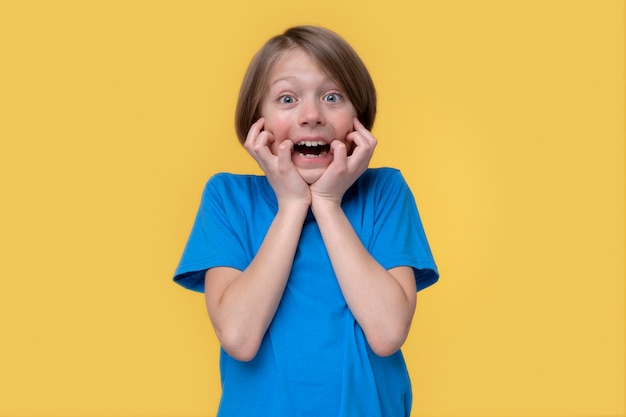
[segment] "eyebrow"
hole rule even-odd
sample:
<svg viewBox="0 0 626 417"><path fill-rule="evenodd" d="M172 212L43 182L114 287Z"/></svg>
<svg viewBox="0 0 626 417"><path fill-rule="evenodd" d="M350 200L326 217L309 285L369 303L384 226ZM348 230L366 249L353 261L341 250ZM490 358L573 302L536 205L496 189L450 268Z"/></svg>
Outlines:
<svg viewBox="0 0 626 417"><path fill-rule="evenodd" d="M288 76L281 77L275 80L271 81L268 85L268 87L271 87L279 83L284 81L288 82L290 81L297 80L297 76L293 76L287 75ZM329 84L328 85L329 88L343 90L338 83L333 80L332 78L328 77L327 81L323 84L325 85Z"/></svg>
<svg viewBox="0 0 626 417"><path fill-rule="evenodd" d="M277 79L271 82L270 83L269 85L271 86L276 84L282 81L288 81L296 79L296 77L292 76L286 76Z"/></svg>

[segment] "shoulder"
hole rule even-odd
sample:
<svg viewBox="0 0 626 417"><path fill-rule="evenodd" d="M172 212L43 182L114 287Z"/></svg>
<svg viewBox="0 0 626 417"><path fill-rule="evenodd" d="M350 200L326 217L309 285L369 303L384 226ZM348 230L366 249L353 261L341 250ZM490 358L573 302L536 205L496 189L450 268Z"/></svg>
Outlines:
<svg viewBox="0 0 626 417"><path fill-rule="evenodd" d="M375 208L384 205L392 204L392 202L404 199L408 196L413 196L400 171L394 168L382 167L384 168L368 168L357 180L344 196L343 202L361 207L366 206Z"/></svg>
<svg viewBox="0 0 626 417"><path fill-rule="evenodd" d="M370 168L365 171L357 181L358 188L362 190L368 190L369 192L386 193L398 188L408 188L408 187L400 171L395 168L384 167L380 168Z"/></svg>
<svg viewBox="0 0 626 417"><path fill-rule="evenodd" d="M396 181L400 180L403 181L402 174L398 169L389 167L382 167L378 168L368 168L362 175L359 180L370 182L377 182Z"/></svg>
<svg viewBox="0 0 626 417"><path fill-rule="evenodd" d="M264 176L226 173L217 173L210 177L206 183L205 188L205 193L212 193L217 192L221 194L227 193L225 194L253 193L260 188L264 188L268 182Z"/></svg>
<svg viewBox="0 0 626 417"><path fill-rule="evenodd" d="M254 184L265 180L265 177L253 175L241 174L236 174L221 172L213 175L209 178L206 184L206 187L226 187L230 186L239 187L247 187Z"/></svg>
<svg viewBox="0 0 626 417"><path fill-rule="evenodd" d="M232 203L233 204L243 204L247 201L251 203L258 202L264 202L270 205L275 205L275 198L272 190L265 176L245 174L217 173L212 176L207 182L204 189L203 198L220 201L224 204Z"/></svg>

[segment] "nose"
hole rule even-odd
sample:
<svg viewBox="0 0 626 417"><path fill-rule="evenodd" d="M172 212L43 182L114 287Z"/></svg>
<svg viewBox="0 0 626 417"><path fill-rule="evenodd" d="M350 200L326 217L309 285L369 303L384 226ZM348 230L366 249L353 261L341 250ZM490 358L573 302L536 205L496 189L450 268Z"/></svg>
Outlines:
<svg viewBox="0 0 626 417"><path fill-rule="evenodd" d="M300 106L299 119L298 121L300 125L307 126L323 125L325 122L323 112L320 101L313 99L309 99L307 100L303 100Z"/></svg>

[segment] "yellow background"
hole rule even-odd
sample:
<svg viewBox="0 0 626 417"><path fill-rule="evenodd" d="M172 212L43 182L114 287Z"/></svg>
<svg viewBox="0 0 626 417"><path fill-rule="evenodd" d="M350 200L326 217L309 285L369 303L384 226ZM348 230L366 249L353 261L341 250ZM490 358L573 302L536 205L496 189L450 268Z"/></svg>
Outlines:
<svg viewBox="0 0 626 417"><path fill-rule="evenodd" d="M380 109L374 132L380 143L372 165L400 167L414 191L442 277L438 284L420 294L414 326L405 350L415 390L414 415L447 417L532 416L623 416L625 412L625 296L624 1L612 0L540 0L316 1L4 1L0 1L0 416L214 416L219 396L218 349L200 295L183 290L170 281L190 229L205 180L216 171L259 172L234 137L233 114L239 84L249 59L267 38L295 24L320 24L339 32L355 47L371 70L379 92Z"/></svg>

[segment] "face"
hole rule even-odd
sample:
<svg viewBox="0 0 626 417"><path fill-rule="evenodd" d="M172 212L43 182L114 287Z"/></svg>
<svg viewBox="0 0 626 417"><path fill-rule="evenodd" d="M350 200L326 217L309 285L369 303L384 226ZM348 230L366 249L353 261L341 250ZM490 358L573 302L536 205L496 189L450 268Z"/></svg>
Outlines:
<svg viewBox="0 0 626 417"><path fill-rule="evenodd" d="M347 134L353 131L356 112L352 104L341 88L321 69L312 57L300 48L296 48L285 53L270 73L268 89L261 103L261 114L265 119L264 130L271 132L275 138L271 146L272 151L276 156L278 147L284 140L290 140L293 144L292 161L307 183L312 184L321 176L333 159L330 149L330 144L334 139L345 143Z"/></svg>

